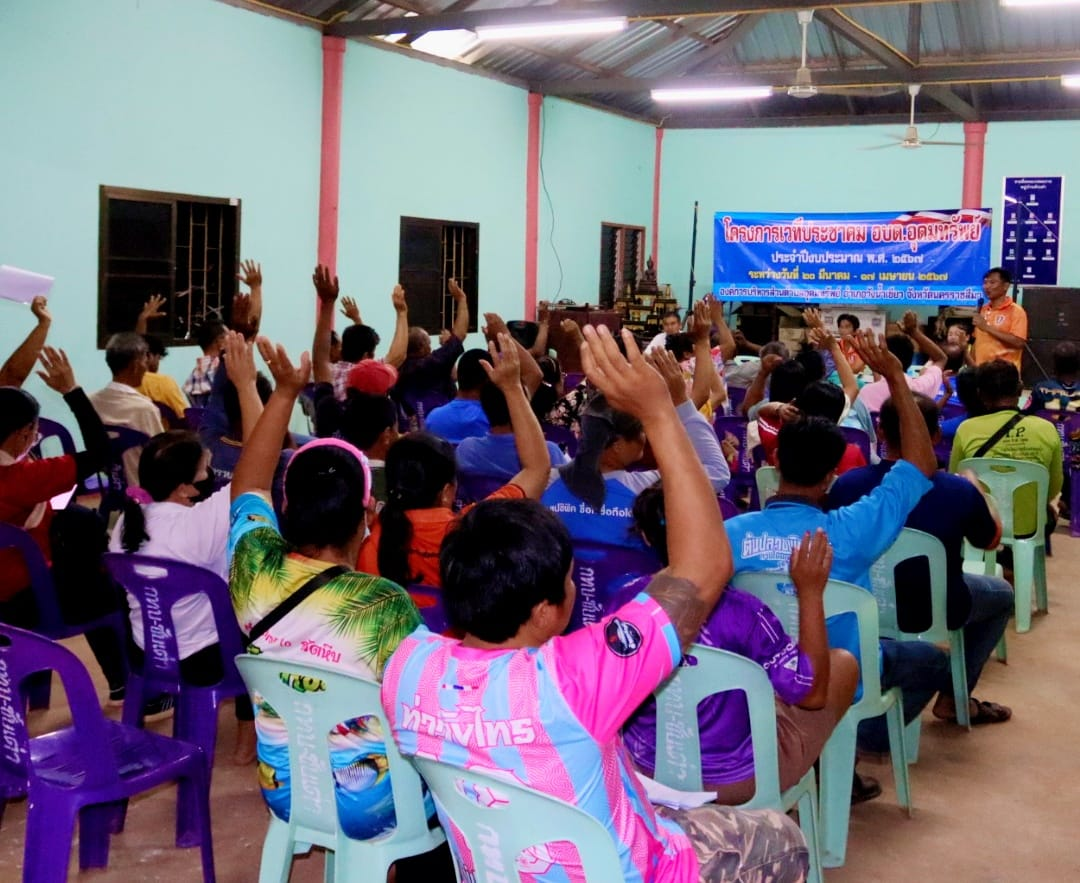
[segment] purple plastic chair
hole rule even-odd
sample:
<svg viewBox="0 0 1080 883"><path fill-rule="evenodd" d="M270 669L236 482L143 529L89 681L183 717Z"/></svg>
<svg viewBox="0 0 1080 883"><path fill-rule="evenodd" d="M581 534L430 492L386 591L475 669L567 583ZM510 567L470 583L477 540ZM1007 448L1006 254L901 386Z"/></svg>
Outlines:
<svg viewBox="0 0 1080 883"><path fill-rule="evenodd" d="M575 541L573 545L574 558L573 573L577 591L568 631L573 631L583 626L597 622L620 605L625 599L625 586L635 577L654 574L664 566L652 551L601 544Z"/></svg>
<svg viewBox="0 0 1080 883"><path fill-rule="evenodd" d="M734 502L749 490L751 509L760 509L755 478L756 467L753 461L753 456L747 445L747 432L748 422L745 417L734 415L718 415L714 417L713 426L718 439L722 442L726 433L732 433L739 441L739 453L738 468L732 471L731 479L724 492L727 497Z"/></svg>
<svg viewBox="0 0 1080 883"><path fill-rule="evenodd" d="M564 389L568 392L580 384L585 378L584 372L566 372L563 377L564 381Z"/></svg>
<svg viewBox="0 0 1080 883"><path fill-rule="evenodd" d="M434 633L443 634L448 632L450 628L443 601L442 591L439 587L418 583L407 586L406 590L417 606L426 627Z"/></svg>
<svg viewBox="0 0 1080 883"><path fill-rule="evenodd" d="M186 409L184 414L178 414L170 407L164 403L155 401L154 403L158 410L164 425L169 429L185 429L189 428L186 421Z"/></svg>
<svg viewBox="0 0 1080 883"><path fill-rule="evenodd" d="M52 574L44 555L33 538L23 529L14 525L0 522L0 549L15 549L21 556L29 573L38 617L34 632L56 641L84 634L94 629L104 627L112 629L116 635L120 648L124 646L127 635L123 611L119 609L103 616L80 623L67 623L62 615ZM45 676L31 681L28 692L31 709L49 708L51 692L51 677Z"/></svg>
<svg viewBox="0 0 1080 883"><path fill-rule="evenodd" d="M940 417L942 421L966 416L967 411L964 405L958 401L951 399L941 407Z"/></svg>
<svg viewBox="0 0 1080 883"><path fill-rule="evenodd" d="M184 416L184 420L191 431L198 432L204 422L206 409L201 407L191 406L185 410Z"/></svg>
<svg viewBox="0 0 1080 883"><path fill-rule="evenodd" d="M146 434L126 427L105 425L105 429L110 441L111 463L108 471L105 475L106 481L102 487L103 493L99 511L106 519L113 511L120 511L123 507L123 498L127 485L123 456L129 449L146 445L150 437Z"/></svg>
<svg viewBox="0 0 1080 883"><path fill-rule="evenodd" d="M34 452L37 457L49 456L42 453L41 446L47 439L56 438L60 445L62 454L66 455L75 454L77 449L70 431L60 423L41 417L38 421L38 429L42 440L35 448Z"/></svg>
<svg viewBox="0 0 1080 883"><path fill-rule="evenodd" d="M747 388L743 387L739 387L727 386L728 400L728 409L730 415L737 415L739 407L745 399L747 392Z"/></svg>
<svg viewBox="0 0 1080 883"><path fill-rule="evenodd" d="M575 457L578 449L579 440L569 428L553 425L546 423L541 423L542 430L546 440L555 444L571 458Z"/></svg>
<svg viewBox="0 0 1080 883"><path fill-rule="evenodd" d="M870 441L868 433L861 429L853 427L841 426L837 426L844 437L848 444L854 444L858 445L867 465L871 463L870 450Z"/></svg>
<svg viewBox="0 0 1080 883"><path fill-rule="evenodd" d="M130 671L125 697L123 719L127 725L142 726L142 708L150 700L164 692L176 696L173 737L200 746L206 756L209 770L213 768L218 720L218 706L223 699L244 695L248 692L233 660L244 651L240 630L233 611L227 585L216 574L194 565L137 554L109 553L102 557L107 570L120 586L139 602L144 652L143 672ZM223 665L223 678L214 685L192 685L181 675L172 607L181 599L199 595L208 598L212 609Z"/></svg>
<svg viewBox="0 0 1080 883"><path fill-rule="evenodd" d="M721 494L718 494L717 499L722 517L726 521L739 515L739 511L734 502Z"/></svg>
<svg viewBox="0 0 1080 883"><path fill-rule="evenodd" d="M507 483L507 478L497 477L472 473L458 472L457 477L457 493L456 502L460 505L467 505L484 499Z"/></svg>
<svg viewBox="0 0 1080 883"><path fill-rule="evenodd" d="M1080 415L1074 414L1066 419L1063 447L1064 465L1066 479L1069 483L1070 493L1069 505L1070 511L1070 536L1075 537L1080 537L1080 472Z"/></svg>
<svg viewBox="0 0 1080 883"><path fill-rule="evenodd" d="M124 813L118 809L128 798L176 779L186 784L194 795L185 812L177 811L176 838L177 847L200 846L204 882L215 881L206 758L196 746L107 719L102 713L90 676L74 654L50 640L10 626L0 625L0 665L11 690L0 693L0 711L5 727L4 751L0 752L0 780L9 786L23 779L29 795L24 852L23 883L62 883L66 880L75 820L79 820L79 868L107 867L110 834L123 830ZM24 720L26 680L55 671L60 676L72 715L72 725L31 739Z"/></svg>

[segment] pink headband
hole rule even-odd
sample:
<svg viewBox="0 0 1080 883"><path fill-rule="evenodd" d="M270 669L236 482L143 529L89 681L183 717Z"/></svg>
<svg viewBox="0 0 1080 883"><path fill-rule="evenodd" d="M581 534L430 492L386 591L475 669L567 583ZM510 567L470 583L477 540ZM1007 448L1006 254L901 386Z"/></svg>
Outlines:
<svg viewBox="0 0 1080 883"><path fill-rule="evenodd" d="M344 440L332 437L313 439L297 450L287 464L283 478L283 509L287 504L287 499L284 494L284 489L288 472L296 458L311 449L319 447L330 446L342 449L353 455L360 463L364 479L365 491L363 502L365 509L370 505L372 490L371 473L368 460L363 452L355 446Z"/></svg>

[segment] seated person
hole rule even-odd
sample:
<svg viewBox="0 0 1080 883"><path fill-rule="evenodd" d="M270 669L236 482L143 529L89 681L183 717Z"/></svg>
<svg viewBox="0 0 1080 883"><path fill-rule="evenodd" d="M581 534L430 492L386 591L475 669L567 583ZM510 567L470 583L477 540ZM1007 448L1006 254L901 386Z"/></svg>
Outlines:
<svg viewBox="0 0 1080 883"><path fill-rule="evenodd" d="M899 359L907 378L906 382L911 390L931 397L936 396L941 386L947 357L941 347L925 334L918 323L918 318L914 311L908 310L904 314L900 324L901 333L889 335L886 339L890 351ZM890 388L883 377L861 387L858 394L858 399L870 413L879 412L883 403L890 395ZM927 358L927 363L918 377L911 377L905 373L912 364L916 346Z"/></svg>
<svg viewBox="0 0 1080 883"><path fill-rule="evenodd" d="M928 431L910 392L901 362L870 332L858 332L854 341L865 363L887 381L899 414L902 457L877 489L854 504L827 513L820 509L847 445L837 426L817 416L785 424L780 431L778 452L779 492L760 512L745 513L727 521L737 571L780 571L786 560L786 550L795 549L806 532L823 528L833 545L834 555L830 576L871 590L869 569L897 537L909 512L932 486L928 478L938 469ZM934 645L921 642L882 640L882 689L897 685L903 689L905 721L913 720L937 692L950 689L948 656ZM845 614L829 620L830 645L858 652L852 617ZM880 738L866 740L867 751L882 752L888 750L882 715Z"/></svg>
<svg viewBox="0 0 1080 883"><path fill-rule="evenodd" d="M750 421L756 420L764 402L790 403L809 382L805 365L793 358L783 360L776 354L769 354L762 357L755 377L739 407L739 412L747 416Z"/></svg>
<svg viewBox="0 0 1080 883"><path fill-rule="evenodd" d="M335 349L336 332L332 330L333 312L325 330L329 343L327 354L328 361L332 367L330 381L333 386L333 393L339 402L344 401L348 387L348 377L351 370L357 365L369 360L376 360L375 351L380 341L380 336L374 328L363 324L358 306L352 297L343 297L341 313L353 323L343 333ZM404 288L399 284L394 287L391 296L396 318L394 334L385 358L380 361L396 370L405 359L407 340L409 330ZM326 296L331 304L336 301L339 291L338 277L331 275L327 267L319 264L312 278L320 299Z"/></svg>
<svg viewBox="0 0 1080 883"><path fill-rule="evenodd" d="M378 574L406 586L417 582L439 586L438 556L440 544L458 516L454 512L457 467L452 445L428 433L411 433L396 441L389 449L386 459L387 502L372 525L371 530L360 551L357 568L366 573ZM491 381L502 390L509 408L521 469L502 487L494 492L493 497L538 499L546 486L550 470L550 461L545 441L521 384L519 352L509 335L500 333L499 344L501 348L494 367L488 362L480 362Z"/></svg>
<svg viewBox="0 0 1080 883"><path fill-rule="evenodd" d="M375 350L381 339L377 331L372 327L362 324L352 324L343 330L341 340L341 357L334 363L331 357L332 369L332 385L334 396L339 402L344 401L348 387L347 380L350 371L362 361L374 359Z"/></svg>
<svg viewBox="0 0 1080 883"><path fill-rule="evenodd" d="M974 368L975 364L973 352L973 328L961 320L948 326L946 333L946 342L961 348L965 367Z"/></svg>
<svg viewBox="0 0 1080 883"><path fill-rule="evenodd" d="M161 360L167 355L167 350L160 338L154 335L144 335L148 349L148 359L147 370L138 391L156 404L165 405L181 422L189 405L186 397L175 380L171 376L159 372Z"/></svg>
<svg viewBox="0 0 1080 883"><path fill-rule="evenodd" d="M457 395L447 403L428 412L424 427L426 431L455 445L467 438L483 436L489 431L490 425L480 401L480 391L487 383L487 374L481 363L490 364L491 360L486 349L472 349L462 354L457 363Z"/></svg>
<svg viewBox="0 0 1080 883"><path fill-rule="evenodd" d="M957 372L954 382L956 398L964 408L964 413L942 421L941 426L942 437L948 441L954 439L957 429L967 418L982 415L985 411L978 393L976 371L970 368Z"/></svg>
<svg viewBox="0 0 1080 883"><path fill-rule="evenodd" d="M203 354L197 358L195 367L183 385L183 390L192 404L198 407L205 407L209 401L214 375L218 367L227 327L219 319L211 318L206 321L197 329L196 340Z"/></svg>
<svg viewBox="0 0 1080 883"><path fill-rule="evenodd" d="M551 384L556 395L552 404L541 414L537 407L536 400L544 396L540 388L534 395L533 406L541 423L569 429L577 436L581 434L580 419L589 397L588 379L584 378L571 390L566 390L561 366L553 359L554 365L544 368L544 358L536 360L545 382ZM573 336L578 347L583 339L580 325L570 319L564 319L561 324L564 333ZM557 386L553 378L557 371L558 377Z"/></svg>
<svg viewBox="0 0 1080 883"><path fill-rule="evenodd" d="M228 553L231 560L230 591L236 616L243 632L253 639L249 652L308 664L315 659L306 648L319 646L318 665L377 681L389 656L400 640L420 624L419 612L402 589L385 580L351 570L365 532L369 484L364 454L339 439L318 439L296 452L284 479L287 498L280 524L270 503L270 488L277 465L279 449L298 395L311 375L306 354L295 368L284 349L260 340L259 347L276 385L237 464L231 488L231 524ZM347 836L359 839L379 836L395 824L382 730L376 718L343 721L329 735L338 818ZM270 810L282 820L288 817L291 786L287 734L282 721L255 692L259 782ZM257 400L253 371L241 380L240 398L246 424ZM285 600L302 591L305 598L268 628L267 619Z"/></svg>
<svg viewBox="0 0 1080 883"><path fill-rule="evenodd" d="M766 356L773 355L780 357L777 364L790 358L788 347L780 341L772 341L760 346L749 343L741 331L735 331L733 337L738 349L738 355L744 357L741 361L729 360L725 362L724 373L725 384L729 387L748 389L753 383Z"/></svg>
<svg viewBox="0 0 1080 883"><path fill-rule="evenodd" d="M385 461L390 447L399 439L397 407L386 395L373 395L357 392L351 392L346 403L340 429L340 436L363 451L368 460L372 483L371 494L378 507L384 506L388 499L386 483Z"/></svg>
<svg viewBox="0 0 1080 883"><path fill-rule="evenodd" d="M556 518L535 502L518 500L484 500L445 539L439 560L450 623L465 635L462 640L432 634L422 627L404 640L386 666L381 697L401 752L494 774L576 805L602 823L618 852L624 881L767 880L777 883L804 879L807 860L802 838L791 820L777 812L744 812L713 804L681 811L653 808L632 771L618 731L632 711L674 670L731 576L730 553L713 492L676 415L663 380L643 360L628 330L622 333L631 361L628 367L607 330L585 332L597 355L584 357L586 373L618 409L646 425L673 501L667 530L671 563L642 593L601 622L563 636L575 601L570 537ZM580 861L571 843L547 844L519 867L538 881L582 880ZM463 878L478 879L482 862L450 835ZM454 822L443 816L441 822L450 833Z"/></svg>
<svg viewBox="0 0 1080 883"><path fill-rule="evenodd" d="M573 539L643 549L645 544L632 531L632 505L638 493L655 483L660 476L656 470L628 471L643 456L646 439L643 423L630 414L613 408L601 394L590 401L582 418L582 436L576 458L552 473L553 478L540 501L558 515ZM688 398L681 370L669 351L657 350L649 357L651 365L662 372L680 420L690 438L698 462L702 464L715 494L721 492L730 480L730 471L713 428ZM650 440L655 453L656 442Z"/></svg>
<svg viewBox="0 0 1080 883"><path fill-rule="evenodd" d="M950 629L964 628L964 648L969 692L973 692L985 664L1003 634L1014 606L1013 590L1006 580L991 576L966 574L963 569L963 544L965 539L979 549L996 548L1002 528L992 501L972 479L937 470L930 478L934 485L909 513L904 525L930 534L942 540L947 558L947 624ZM901 455L900 426L897 410L889 398L882 406L879 426L888 454L879 464L849 472L839 478L829 491L828 502L830 509L853 504L879 486ZM917 632L929 627L931 618L926 569L912 565L913 572L898 571L897 598L897 619L904 631ZM1009 719L1011 711L1004 706L971 698L971 720L975 724L999 722ZM940 434L937 405L926 396L915 394L916 402L934 443ZM933 711L936 717L955 720L955 703L951 691L940 694Z"/></svg>
<svg viewBox="0 0 1080 883"><path fill-rule="evenodd" d="M485 382L480 392L480 402L485 416L491 428L485 436L464 438L455 451L458 473L509 480L521 470L520 462L506 398L498 387ZM551 464L557 467L569 462L569 458L554 442L546 442Z"/></svg>
<svg viewBox="0 0 1080 883"><path fill-rule="evenodd" d="M44 370L39 373L47 386L61 394L76 418L86 449L71 455L38 459L29 455L39 439L39 404L33 396L16 387L0 387L0 520L24 529L41 550L50 566L63 621L73 624L84 622L121 609L122 601L102 569L100 557L106 546L105 526L95 511L74 504L54 513L50 499L75 489L76 483L110 467L110 445L100 419L79 385L65 353L46 346L39 357ZM33 629L39 618L26 564L16 549L0 549L0 621L19 627ZM127 678L121 649L111 628L89 630L85 636L108 682L111 703L122 703Z"/></svg>
<svg viewBox="0 0 1080 883"><path fill-rule="evenodd" d="M985 414L965 420L957 429L950 456L949 471L956 472L962 459L981 457L992 458L997 457L1034 462L1043 465L1049 473L1048 501L1054 500L1062 490L1064 477L1062 443L1056 427L1041 417L1018 411L1019 397L1022 389L1019 372L1015 365L1001 358L978 365L975 373L978 392ZM1036 496L1034 486L1025 486L1018 490L1014 499L1016 509L1013 526L1017 536L1030 536L1035 532L1036 518L1035 514ZM1048 502L1047 536L1053 532L1056 522L1056 513L1053 506Z"/></svg>
<svg viewBox="0 0 1080 883"><path fill-rule="evenodd" d="M406 356L399 368L399 379L390 395L402 409L408 425L414 428L424 428L427 414L439 406L448 403L454 396L454 386L452 376L454 364L463 351L463 343L468 333L470 316L466 294L454 279L449 281L449 289L455 305L453 328L445 341L432 353L430 334L423 328L414 326L408 329Z"/></svg>
<svg viewBox="0 0 1080 883"><path fill-rule="evenodd" d="M113 379L106 387L88 397L104 425L131 429L151 437L164 431L159 411L150 399L138 391L147 372L149 360L149 348L143 336L131 332L122 332L111 337L107 343L105 357ZM140 446L126 450L123 456L124 469L128 484L137 484Z"/></svg>
<svg viewBox="0 0 1080 883"><path fill-rule="evenodd" d="M1033 385L1029 404L1027 410L1032 411L1045 410L1056 411L1063 415L1067 413L1076 413L1080 408L1080 384L1077 379L1080 374L1080 351L1074 341L1062 341L1056 344L1052 353L1053 365L1053 376L1039 381Z"/></svg>
<svg viewBox="0 0 1080 883"><path fill-rule="evenodd" d="M853 314L845 313L838 315L837 320L838 344L844 359L850 366L854 374L860 374L866 367L852 343L853 334L860 328L860 319Z"/></svg>
<svg viewBox="0 0 1080 883"><path fill-rule="evenodd" d="M759 663L765 669L776 692L777 738L781 791L794 786L813 765L837 722L850 707L858 679L858 665L853 655L843 649L829 649L825 625L823 594L833 554L826 536L819 528L813 538L807 533L798 549L792 551L789 568L800 604L798 640L789 637L773 612L755 597L728 586L694 642L734 652ZM727 692L708 697L698 708L704 788L716 791L718 804L739 805L754 797L753 748L745 699L740 693ZM636 766L650 776L654 774L656 742L656 702L651 697L633 714L624 731L624 740ZM634 506L635 526L666 567L669 563L665 530L666 516L663 490L657 485L642 492ZM640 576L625 588L624 597L632 597L645 589L652 576Z"/></svg>
<svg viewBox="0 0 1080 883"><path fill-rule="evenodd" d="M679 334L682 328L682 323L678 310L669 310L662 315L661 324L661 330L652 339L647 346L645 352L650 353L657 349L666 348L668 336Z"/></svg>
<svg viewBox="0 0 1080 883"><path fill-rule="evenodd" d="M110 551L142 554L191 564L209 570L228 582L227 544L228 540L230 491L228 485L214 492L214 479L209 470L210 454L192 431L173 430L154 437L142 450L139 466L139 488L129 487L122 514L116 524L109 545ZM205 596L183 598L172 609L182 675L192 684L212 685L221 680L224 670L212 608ZM238 764L252 763L255 758L254 714L248 696L239 696L234 703L238 723L234 760ZM136 647L128 651L136 670L142 671L144 663L143 623L138 601L128 593L127 600L131 610L131 637Z"/></svg>
<svg viewBox="0 0 1080 883"><path fill-rule="evenodd" d="M791 422L808 417L820 417L836 425L845 409L845 393L834 384L824 380L819 380L807 385L790 404L766 403L758 413L758 432L768 465L777 466L778 434L783 423ZM840 462L835 469L840 476L851 469L867 465L860 445L848 442Z"/></svg>

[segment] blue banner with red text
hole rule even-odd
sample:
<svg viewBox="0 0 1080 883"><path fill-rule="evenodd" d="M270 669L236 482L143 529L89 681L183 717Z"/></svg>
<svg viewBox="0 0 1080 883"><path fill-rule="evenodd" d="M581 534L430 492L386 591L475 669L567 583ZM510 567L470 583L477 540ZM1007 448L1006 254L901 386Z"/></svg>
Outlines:
<svg viewBox="0 0 1080 883"><path fill-rule="evenodd" d="M981 280L989 266L991 241L991 212L988 208L891 213L797 214L718 212L715 216L713 295L722 300L834 303L872 303L906 305L974 305L982 295Z"/></svg>

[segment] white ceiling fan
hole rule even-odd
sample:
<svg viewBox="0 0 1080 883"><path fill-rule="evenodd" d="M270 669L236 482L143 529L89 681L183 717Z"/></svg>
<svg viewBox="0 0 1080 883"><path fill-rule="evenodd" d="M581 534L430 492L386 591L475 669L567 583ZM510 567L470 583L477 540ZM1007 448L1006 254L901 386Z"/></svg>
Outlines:
<svg viewBox="0 0 1080 883"><path fill-rule="evenodd" d="M895 93L897 89L890 87L856 87L834 86L828 87L815 85L807 60L807 44L809 27L813 19L814 10L797 10L797 17L801 30L801 63L795 74L795 83L787 88L787 96L798 99L809 99L819 94L845 94L852 97L881 97Z"/></svg>
<svg viewBox="0 0 1080 883"><path fill-rule="evenodd" d="M863 149L878 149L897 146L912 149L924 146L965 146L964 142L955 142L932 140L921 140L915 122L915 100L921 89L920 84L909 84L907 88L910 96L910 104L909 123L903 136L889 134L885 136L892 139L897 143L873 146Z"/></svg>

